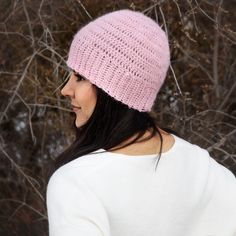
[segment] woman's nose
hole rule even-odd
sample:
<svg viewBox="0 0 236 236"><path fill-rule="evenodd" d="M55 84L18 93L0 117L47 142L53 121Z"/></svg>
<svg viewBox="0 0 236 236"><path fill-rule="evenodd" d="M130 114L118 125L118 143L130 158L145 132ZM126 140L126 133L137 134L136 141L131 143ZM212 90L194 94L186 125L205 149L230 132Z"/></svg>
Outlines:
<svg viewBox="0 0 236 236"><path fill-rule="evenodd" d="M61 94L64 96L68 96L72 97L73 95L73 87L71 85L71 76L69 79L61 90Z"/></svg>

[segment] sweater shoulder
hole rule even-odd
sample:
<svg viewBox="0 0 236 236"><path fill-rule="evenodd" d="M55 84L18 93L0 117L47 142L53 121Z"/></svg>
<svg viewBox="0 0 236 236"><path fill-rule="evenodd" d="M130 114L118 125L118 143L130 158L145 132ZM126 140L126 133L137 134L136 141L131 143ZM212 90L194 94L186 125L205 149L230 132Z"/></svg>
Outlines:
<svg viewBox="0 0 236 236"><path fill-rule="evenodd" d="M222 179L223 178L227 178L231 179L231 181L235 182L235 175L227 168L222 164L217 161L216 160L209 152L208 150L204 148L197 144L191 142L179 137L177 137L178 143L178 147L176 151L178 158L176 158L176 162L179 157L185 161L185 163L190 163L194 165L196 165L196 170L198 166L200 169L198 170L202 170L202 168L205 168L207 172L208 171L212 172L213 175L220 175Z"/></svg>
<svg viewBox="0 0 236 236"><path fill-rule="evenodd" d="M81 175L79 174L83 175L83 172L88 173L91 171L94 171L100 169L110 161L102 156L106 155L103 153L97 153L97 151L95 151L95 152L87 154L83 156L77 158L65 164L57 169L53 174L54 178L56 176L62 176Z"/></svg>

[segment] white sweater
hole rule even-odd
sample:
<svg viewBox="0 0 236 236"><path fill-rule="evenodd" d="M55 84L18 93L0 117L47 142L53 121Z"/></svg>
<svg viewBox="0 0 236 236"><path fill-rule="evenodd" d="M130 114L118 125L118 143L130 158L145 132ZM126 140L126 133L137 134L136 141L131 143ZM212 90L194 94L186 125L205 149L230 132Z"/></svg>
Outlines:
<svg viewBox="0 0 236 236"><path fill-rule="evenodd" d="M50 236L236 236L236 179L233 173L213 159L206 150L174 135L175 145L168 151L163 153L155 172L156 155L132 156L110 152L97 154L105 149L100 149L91 154L80 157L59 168L50 178L47 188L47 206Z"/></svg>

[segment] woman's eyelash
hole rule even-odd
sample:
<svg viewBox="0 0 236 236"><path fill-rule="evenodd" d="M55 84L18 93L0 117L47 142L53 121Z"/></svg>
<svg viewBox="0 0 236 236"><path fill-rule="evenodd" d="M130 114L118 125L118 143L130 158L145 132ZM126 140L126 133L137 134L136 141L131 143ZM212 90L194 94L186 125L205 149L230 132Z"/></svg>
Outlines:
<svg viewBox="0 0 236 236"><path fill-rule="evenodd" d="M78 78L76 79L80 81L81 80L85 80L85 78L83 78L80 74L74 73L74 75Z"/></svg>

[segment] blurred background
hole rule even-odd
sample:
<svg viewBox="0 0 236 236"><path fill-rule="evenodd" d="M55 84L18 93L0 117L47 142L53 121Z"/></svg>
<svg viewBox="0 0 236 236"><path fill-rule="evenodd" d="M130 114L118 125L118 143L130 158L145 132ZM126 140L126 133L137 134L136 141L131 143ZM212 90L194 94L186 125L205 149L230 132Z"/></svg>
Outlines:
<svg viewBox="0 0 236 236"><path fill-rule="evenodd" d="M236 174L236 154L235 150L236 138L236 34L236 0L132 0L40 0L0 0L0 124L0 236L7 236L44 236L48 235L48 229L45 197L49 168L59 153L70 144L73 138L72 126L74 115L70 113L66 105L66 100L60 96L60 86L69 73L65 63L70 44L74 35L78 29L96 17L115 10L127 8L140 11L157 21L167 33L170 41L171 55L171 64L166 81L157 97L152 113L162 127L168 127L178 132L181 137L208 150L213 158Z"/></svg>

